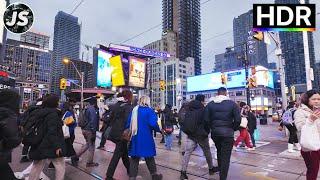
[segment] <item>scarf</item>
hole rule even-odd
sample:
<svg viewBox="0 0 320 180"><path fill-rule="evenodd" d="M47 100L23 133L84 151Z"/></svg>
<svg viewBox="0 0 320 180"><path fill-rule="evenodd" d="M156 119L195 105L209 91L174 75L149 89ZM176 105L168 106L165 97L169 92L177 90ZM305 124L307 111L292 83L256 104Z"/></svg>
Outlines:
<svg viewBox="0 0 320 180"><path fill-rule="evenodd" d="M135 136L136 134L137 136L138 128L138 112L139 106L135 106L132 111L131 121L130 125L131 137Z"/></svg>

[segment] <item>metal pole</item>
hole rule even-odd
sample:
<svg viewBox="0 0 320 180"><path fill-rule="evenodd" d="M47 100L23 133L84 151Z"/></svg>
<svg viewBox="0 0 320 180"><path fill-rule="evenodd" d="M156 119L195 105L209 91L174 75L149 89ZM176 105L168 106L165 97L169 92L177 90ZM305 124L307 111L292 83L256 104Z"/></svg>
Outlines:
<svg viewBox="0 0 320 180"><path fill-rule="evenodd" d="M245 73L247 84L246 89L247 105L250 106L250 90L248 81L249 77L249 67L248 69L249 64L248 53L247 43L245 43L245 57L244 59L245 63L244 61L245 65Z"/></svg>
<svg viewBox="0 0 320 180"><path fill-rule="evenodd" d="M81 72L81 109L85 108L84 107L84 101L83 103L84 97L84 91L83 93L84 89L84 72Z"/></svg>

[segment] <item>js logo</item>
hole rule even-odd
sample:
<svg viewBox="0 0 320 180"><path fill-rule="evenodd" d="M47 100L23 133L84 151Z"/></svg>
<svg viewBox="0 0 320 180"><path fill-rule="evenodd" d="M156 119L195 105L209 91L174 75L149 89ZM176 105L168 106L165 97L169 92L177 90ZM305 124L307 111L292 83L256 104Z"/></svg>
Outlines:
<svg viewBox="0 0 320 180"><path fill-rule="evenodd" d="M13 3L8 6L4 14L4 24L8 31L19 34L27 32L32 26L33 25L34 17L33 13L30 7L29 8L26 4L20 3Z"/></svg>

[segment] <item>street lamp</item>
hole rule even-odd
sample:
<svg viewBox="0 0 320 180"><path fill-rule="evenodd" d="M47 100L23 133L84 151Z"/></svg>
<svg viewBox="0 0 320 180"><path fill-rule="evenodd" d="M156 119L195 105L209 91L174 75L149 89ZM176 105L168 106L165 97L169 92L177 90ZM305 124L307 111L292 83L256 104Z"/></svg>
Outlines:
<svg viewBox="0 0 320 180"><path fill-rule="evenodd" d="M84 107L84 102L83 104L84 98L83 92L84 90L84 72L81 72L80 74L80 72L75 65L70 59L66 58L65 58L62 60L65 65L67 65L71 63L75 69L77 73L81 80L81 86L80 84L81 90L81 102L80 102L81 104L80 107L82 111Z"/></svg>

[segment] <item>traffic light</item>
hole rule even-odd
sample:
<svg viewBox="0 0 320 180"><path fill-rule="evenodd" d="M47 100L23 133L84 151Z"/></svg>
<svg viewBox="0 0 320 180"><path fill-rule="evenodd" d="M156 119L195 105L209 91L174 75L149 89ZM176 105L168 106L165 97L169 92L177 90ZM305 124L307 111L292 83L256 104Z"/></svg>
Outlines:
<svg viewBox="0 0 320 180"><path fill-rule="evenodd" d="M160 80L160 89L161 91L165 91L166 87L165 88L166 84L164 80Z"/></svg>
<svg viewBox="0 0 320 180"><path fill-rule="evenodd" d="M61 90L65 90L67 86L67 79L63 78L62 78L60 80L60 88Z"/></svg>
<svg viewBox="0 0 320 180"><path fill-rule="evenodd" d="M221 83L224 85L228 84L227 83L227 79L225 74L223 72L221 75Z"/></svg>
<svg viewBox="0 0 320 180"><path fill-rule="evenodd" d="M254 32L253 37L254 38L259 41L262 41L264 37L263 32L259 31L254 31L253 34Z"/></svg>

